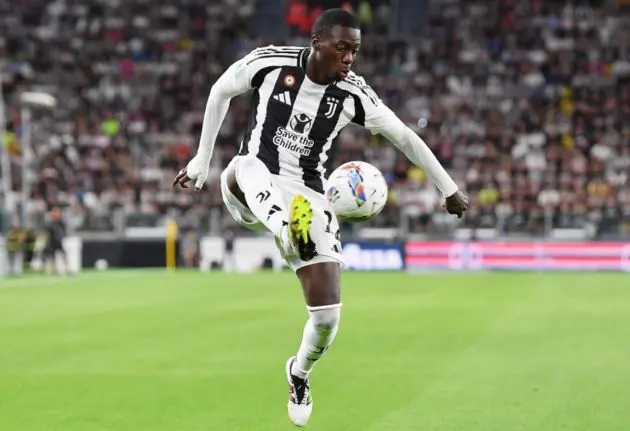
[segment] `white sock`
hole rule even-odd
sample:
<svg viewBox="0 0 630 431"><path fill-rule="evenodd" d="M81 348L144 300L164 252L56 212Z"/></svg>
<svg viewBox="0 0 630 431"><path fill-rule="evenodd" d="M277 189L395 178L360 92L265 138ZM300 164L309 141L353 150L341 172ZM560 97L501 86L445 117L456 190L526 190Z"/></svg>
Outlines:
<svg viewBox="0 0 630 431"><path fill-rule="evenodd" d="M256 217L277 237L282 237L283 228L288 222L288 214L279 192L272 185L272 177L269 171L262 161L254 156L245 156L240 158L236 166L236 178L239 186L245 197L246 202L249 208Z"/></svg>
<svg viewBox="0 0 630 431"><path fill-rule="evenodd" d="M292 374L302 379L306 379L318 361L325 353L337 334L340 317L340 310L341 304L335 304L319 307L308 307L310 317L305 326L303 333L303 338L297 354L297 358L291 371Z"/></svg>

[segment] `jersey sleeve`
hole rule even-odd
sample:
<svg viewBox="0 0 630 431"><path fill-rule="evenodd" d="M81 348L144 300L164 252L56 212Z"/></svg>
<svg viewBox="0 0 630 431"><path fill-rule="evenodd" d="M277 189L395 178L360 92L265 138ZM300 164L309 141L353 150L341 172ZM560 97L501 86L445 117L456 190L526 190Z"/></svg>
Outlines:
<svg viewBox="0 0 630 431"><path fill-rule="evenodd" d="M232 64L219 78L211 88L206 106L197 155L203 161L203 165L208 165L211 159L217 135L228 111L231 99L250 90L261 86L267 73L278 67L296 64L301 49L294 47L274 47L270 46L256 49Z"/></svg>
<svg viewBox="0 0 630 431"><path fill-rule="evenodd" d="M219 84L223 93L228 97L234 97L255 88L253 81L254 77L258 71L257 66L252 63L252 53L249 54L230 65L215 85Z"/></svg>
<svg viewBox="0 0 630 431"><path fill-rule="evenodd" d="M231 78L234 89L239 89L242 93L261 86L266 74L270 71L278 67L296 65L302 48L294 47L276 47L271 45L265 47L257 48L250 52L245 56L231 65L226 72Z"/></svg>
<svg viewBox="0 0 630 431"><path fill-rule="evenodd" d="M361 91L353 91L355 102L355 123L362 125L374 134L381 134L389 140L408 157L411 162L424 169L433 182L446 197L450 196L457 191L458 187L423 140L414 132L404 124L400 118L384 104L372 89L359 77L353 77L352 84Z"/></svg>
<svg viewBox="0 0 630 431"><path fill-rule="evenodd" d="M374 134L379 134L385 132L392 123L392 117L397 118L395 114L384 104L372 88L361 77L355 76L353 80L353 84L359 91L354 91L356 104L355 109L355 117L353 122L363 126L369 130Z"/></svg>

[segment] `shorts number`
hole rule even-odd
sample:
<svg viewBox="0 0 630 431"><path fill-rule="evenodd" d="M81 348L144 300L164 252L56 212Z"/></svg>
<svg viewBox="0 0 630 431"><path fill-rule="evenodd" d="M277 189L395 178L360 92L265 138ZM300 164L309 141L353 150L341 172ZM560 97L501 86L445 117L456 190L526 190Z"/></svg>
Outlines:
<svg viewBox="0 0 630 431"><path fill-rule="evenodd" d="M327 218L327 224L325 230L327 233L331 233L332 235L331 227L332 219L333 217L331 212L327 210L324 211L324 212ZM340 229L337 229L337 230L334 234L335 239L340 242Z"/></svg>

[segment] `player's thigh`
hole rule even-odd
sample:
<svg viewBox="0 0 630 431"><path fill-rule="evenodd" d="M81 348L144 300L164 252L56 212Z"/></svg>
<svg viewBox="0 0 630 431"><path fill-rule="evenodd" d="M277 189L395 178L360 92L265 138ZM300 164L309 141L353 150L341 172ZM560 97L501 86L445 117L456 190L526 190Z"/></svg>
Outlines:
<svg viewBox="0 0 630 431"><path fill-rule="evenodd" d="M310 233L311 238L314 243L317 254L313 259L306 261L300 259L296 256L286 255L282 255L289 267L294 271L306 266L324 262L331 262L339 264L342 268L346 266L342 255L339 224L334 213L322 196L320 203L317 198L310 197L313 212ZM281 190L288 202L292 196L295 196L296 191ZM276 242L280 248L279 241Z"/></svg>
<svg viewBox="0 0 630 431"><path fill-rule="evenodd" d="M311 237L316 245L317 256L309 261L299 261L295 266L296 273L301 282L305 299L308 306L322 306L340 303L340 273L345 264L341 253L340 232L339 224L335 215L324 200L313 199L313 218L311 228Z"/></svg>
<svg viewBox="0 0 630 431"><path fill-rule="evenodd" d="M238 224L251 230L257 231L264 230L264 226L245 204L242 203L232 191L230 185L230 181L234 174L235 164L235 160L233 160L222 172L220 180L220 187L224 204L231 216Z"/></svg>
<svg viewBox="0 0 630 431"><path fill-rule="evenodd" d="M321 200L312 199L312 207L313 213L311 229L311 237L316 246L316 251L319 256L327 256L340 263L344 264L341 252L341 236L339 222L334 212L322 196Z"/></svg>

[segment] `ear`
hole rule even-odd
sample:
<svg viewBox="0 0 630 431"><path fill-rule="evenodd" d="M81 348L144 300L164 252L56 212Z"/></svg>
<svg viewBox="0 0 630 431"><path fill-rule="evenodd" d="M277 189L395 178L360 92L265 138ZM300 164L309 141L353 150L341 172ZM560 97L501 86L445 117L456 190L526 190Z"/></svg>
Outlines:
<svg viewBox="0 0 630 431"><path fill-rule="evenodd" d="M318 36L313 36L311 40L311 45L315 51L319 51L320 39Z"/></svg>

